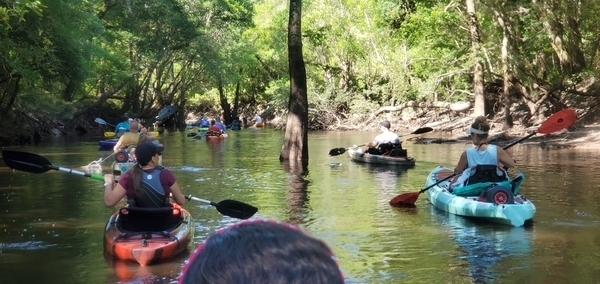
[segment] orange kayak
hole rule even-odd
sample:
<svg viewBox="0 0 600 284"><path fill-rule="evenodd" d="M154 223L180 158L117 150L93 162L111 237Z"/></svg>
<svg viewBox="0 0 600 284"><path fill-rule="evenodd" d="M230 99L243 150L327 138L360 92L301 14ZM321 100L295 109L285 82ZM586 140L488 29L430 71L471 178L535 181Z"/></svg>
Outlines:
<svg viewBox="0 0 600 284"><path fill-rule="evenodd" d="M123 207L113 214L107 222L104 235L104 244L106 252L110 255L121 260L136 262L143 266L169 259L182 252L187 250L193 239L194 227L190 212L173 203L173 207L155 208Z"/></svg>

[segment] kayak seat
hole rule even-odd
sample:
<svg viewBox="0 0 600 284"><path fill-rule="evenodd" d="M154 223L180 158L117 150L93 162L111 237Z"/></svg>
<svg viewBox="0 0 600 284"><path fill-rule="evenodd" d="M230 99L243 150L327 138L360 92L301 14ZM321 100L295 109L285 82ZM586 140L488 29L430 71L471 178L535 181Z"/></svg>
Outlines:
<svg viewBox="0 0 600 284"><path fill-rule="evenodd" d="M179 226L183 220L180 209L169 207L152 208L134 207L124 207L119 210L118 228L124 232L135 232L148 231L152 232L169 231Z"/></svg>
<svg viewBox="0 0 600 284"><path fill-rule="evenodd" d="M507 180L507 176L505 171L501 169L496 165L477 165L475 168L475 172L470 176L466 184L466 185L470 185L478 183L487 182L502 182Z"/></svg>
<svg viewBox="0 0 600 284"><path fill-rule="evenodd" d="M372 154L379 155L394 157L407 157L407 150L403 149L402 147L402 143L393 143L387 142L389 143L380 143L377 148L373 148L369 149L368 153Z"/></svg>

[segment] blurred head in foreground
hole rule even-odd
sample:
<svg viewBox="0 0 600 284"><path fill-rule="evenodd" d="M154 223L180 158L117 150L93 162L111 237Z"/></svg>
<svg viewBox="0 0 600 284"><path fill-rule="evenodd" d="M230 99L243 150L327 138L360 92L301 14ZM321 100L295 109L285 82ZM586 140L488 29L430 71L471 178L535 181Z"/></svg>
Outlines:
<svg viewBox="0 0 600 284"><path fill-rule="evenodd" d="M183 269L179 279L179 283L211 283L215 284L238 283L294 283L329 284L344 283L344 278L329 247L322 241L304 232L297 227L286 223L261 219L251 219L234 224L215 232L202 243L189 258Z"/></svg>

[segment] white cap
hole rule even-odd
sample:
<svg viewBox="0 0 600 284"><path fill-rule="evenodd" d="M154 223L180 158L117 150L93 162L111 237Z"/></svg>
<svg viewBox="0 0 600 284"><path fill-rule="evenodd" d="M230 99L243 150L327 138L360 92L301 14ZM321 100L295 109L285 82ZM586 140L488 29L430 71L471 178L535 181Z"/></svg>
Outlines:
<svg viewBox="0 0 600 284"><path fill-rule="evenodd" d="M471 135L471 133L480 134L488 134L488 132L483 131L476 129L472 127L470 127L466 132L467 135Z"/></svg>

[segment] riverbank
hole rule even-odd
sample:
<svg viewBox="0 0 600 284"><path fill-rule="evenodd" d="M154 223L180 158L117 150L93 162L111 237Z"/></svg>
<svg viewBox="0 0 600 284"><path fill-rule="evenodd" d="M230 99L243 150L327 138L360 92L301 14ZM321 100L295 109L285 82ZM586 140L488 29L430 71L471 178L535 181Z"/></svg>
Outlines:
<svg viewBox="0 0 600 284"><path fill-rule="evenodd" d="M535 135L521 142L521 144L538 145L543 149L547 150L572 148L593 149L600 148L600 124L591 124L571 130L564 130L554 133L544 135L540 134ZM468 143L469 139L464 133L450 133L443 131L429 133L426 137L412 137L408 139L416 143L423 144L436 143L434 144L449 143ZM489 141L494 144L505 145L520 138L524 137L530 134L535 129L525 129L517 127L503 132L497 132L491 131Z"/></svg>

